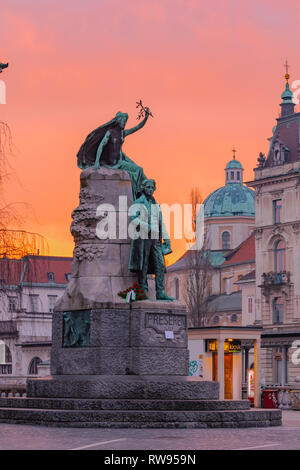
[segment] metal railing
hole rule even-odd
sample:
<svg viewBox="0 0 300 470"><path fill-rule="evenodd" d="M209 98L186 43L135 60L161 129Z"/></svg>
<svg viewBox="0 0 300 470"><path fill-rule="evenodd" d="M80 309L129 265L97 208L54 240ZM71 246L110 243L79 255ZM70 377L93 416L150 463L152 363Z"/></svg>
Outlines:
<svg viewBox="0 0 300 470"><path fill-rule="evenodd" d="M6 364L0 364L0 375L5 375L12 374L12 364L8 364L10 363Z"/></svg>

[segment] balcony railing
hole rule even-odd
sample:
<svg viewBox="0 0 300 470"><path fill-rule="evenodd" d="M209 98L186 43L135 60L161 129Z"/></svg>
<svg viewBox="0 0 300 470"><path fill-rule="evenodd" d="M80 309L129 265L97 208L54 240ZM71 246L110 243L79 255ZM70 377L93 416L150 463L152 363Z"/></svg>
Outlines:
<svg viewBox="0 0 300 470"><path fill-rule="evenodd" d="M286 271L282 271L278 272L273 272L263 273L262 276L262 285L259 287L265 287L263 288L270 287L274 287L276 286L285 284L286 285L290 284L290 272Z"/></svg>
<svg viewBox="0 0 300 470"><path fill-rule="evenodd" d="M0 375L5 375L12 374L12 364L8 364L10 363L6 364L0 364Z"/></svg>

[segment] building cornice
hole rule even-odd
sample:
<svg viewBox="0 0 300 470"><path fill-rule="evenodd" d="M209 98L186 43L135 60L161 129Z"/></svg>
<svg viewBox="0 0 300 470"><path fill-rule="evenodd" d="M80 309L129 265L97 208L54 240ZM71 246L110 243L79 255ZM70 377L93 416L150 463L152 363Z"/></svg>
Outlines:
<svg viewBox="0 0 300 470"><path fill-rule="evenodd" d="M299 179L300 175L300 171L295 171L297 172L275 175L271 175L267 177L263 178L256 179L248 182L245 182L246 185L250 187L262 186L271 184L275 184L279 182L289 181L296 178Z"/></svg>

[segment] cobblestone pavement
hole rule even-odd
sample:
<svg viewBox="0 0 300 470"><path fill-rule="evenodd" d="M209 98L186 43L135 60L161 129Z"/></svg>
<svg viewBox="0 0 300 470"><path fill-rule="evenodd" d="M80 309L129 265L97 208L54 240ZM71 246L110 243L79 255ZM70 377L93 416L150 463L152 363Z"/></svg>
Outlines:
<svg viewBox="0 0 300 470"><path fill-rule="evenodd" d="M6 424L0 423L0 450L109 450L113 451L122 450L300 450L300 411L286 410L283 414L283 425L279 427L234 429L123 429L93 429L71 428L58 428L50 427Z"/></svg>

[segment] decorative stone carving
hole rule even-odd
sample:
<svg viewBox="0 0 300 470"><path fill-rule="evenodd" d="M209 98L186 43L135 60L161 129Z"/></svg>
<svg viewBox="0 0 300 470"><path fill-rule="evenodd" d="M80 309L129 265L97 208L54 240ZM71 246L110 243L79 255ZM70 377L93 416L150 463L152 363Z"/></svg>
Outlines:
<svg viewBox="0 0 300 470"><path fill-rule="evenodd" d="M104 200L104 196L100 195L101 194L92 193L86 188L81 188L80 191L79 196L80 204L89 204L93 203L94 204L98 204L102 201Z"/></svg>
<svg viewBox="0 0 300 470"><path fill-rule="evenodd" d="M300 222L295 222L297 223L293 223L292 226L293 232L297 235L299 233L300 229Z"/></svg>
<svg viewBox="0 0 300 470"><path fill-rule="evenodd" d="M263 168L265 165L266 159L265 155L261 152L259 154L259 158L256 160L258 161L257 168Z"/></svg>
<svg viewBox="0 0 300 470"><path fill-rule="evenodd" d="M289 284L290 282L290 272L283 270L285 271L277 272L273 272L263 273L262 276L263 281L263 285L262 287L270 286L282 284Z"/></svg>
<svg viewBox="0 0 300 470"><path fill-rule="evenodd" d="M254 231L255 237L257 240L262 238L263 230L262 228L255 228Z"/></svg>
<svg viewBox="0 0 300 470"><path fill-rule="evenodd" d="M81 245L77 245L74 250L74 257L79 261L86 259L91 262L92 261L97 257L101 257L104 253L104 249L105 250L104 246L94 245L87 245L83 246Z"/></svg>
<svg viewBox="0 0 300 470"><path fill-rule="evenodd" d="M276 225L272 230L272 234L274 235L278 235L283 233L284 231L284 227L281 225Z"/></svg>

